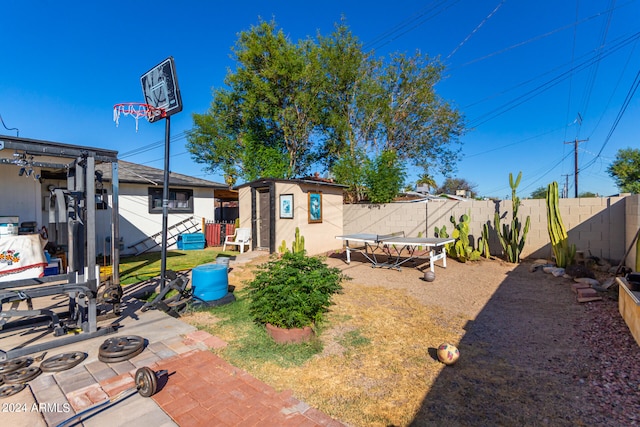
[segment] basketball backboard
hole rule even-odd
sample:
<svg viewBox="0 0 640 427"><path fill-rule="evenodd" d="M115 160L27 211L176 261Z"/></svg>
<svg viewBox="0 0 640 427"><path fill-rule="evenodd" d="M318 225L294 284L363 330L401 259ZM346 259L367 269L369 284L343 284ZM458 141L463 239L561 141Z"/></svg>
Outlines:
<svg viewBox="0 0 640 427"><path fill-rule="evenodd" d="M144 103L148 104L156 108L160 108L164 110L167 117L172 115L181 111L183 107L175 69L175 65L173 57L169 57L153 68L141 76L141 82L144 98ZM160 115L149 118L150 123L160 119Z"/></svg>

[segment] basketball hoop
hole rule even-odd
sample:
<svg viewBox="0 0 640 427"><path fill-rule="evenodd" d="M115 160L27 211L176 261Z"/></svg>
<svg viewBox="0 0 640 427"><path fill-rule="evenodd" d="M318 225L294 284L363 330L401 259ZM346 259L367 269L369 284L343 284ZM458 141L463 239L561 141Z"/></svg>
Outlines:
<svg viewBox="0 0 640 427"><path fill-rule="evenodd" d="M127 116L131 116L135 119L136 125L136 133L138 130L138 120L143 117L148 121L154 121L160 118L166 117L166 113L164 109L154 107L148 104L142 103L137 103L125 103L115 104L113 110L113 119L117 127L119 124L119 119L121 115Z"/></svg>

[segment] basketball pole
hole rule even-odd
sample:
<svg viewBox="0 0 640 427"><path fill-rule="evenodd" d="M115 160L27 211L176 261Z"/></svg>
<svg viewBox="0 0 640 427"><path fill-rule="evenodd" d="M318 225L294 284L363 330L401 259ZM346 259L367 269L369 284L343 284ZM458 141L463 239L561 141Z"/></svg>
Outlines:
<svg viewBox="0 0 640 427"><path fill-rule="evenodd" d="M162 213L162 235L161 258L161 290L164 290L166 283L166 269L167 249L168 215L169 193L169 170L170 148L170 116L166 116L165 133L164 175L163 190Z"/></svg>

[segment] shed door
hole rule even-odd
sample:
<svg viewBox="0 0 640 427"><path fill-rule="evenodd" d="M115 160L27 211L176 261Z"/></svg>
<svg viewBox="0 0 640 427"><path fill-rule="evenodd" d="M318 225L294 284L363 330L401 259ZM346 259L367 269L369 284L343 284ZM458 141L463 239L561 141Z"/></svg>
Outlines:
<svg viewBox="0 0 640 427"><path fill-rule="evenodd" d="M268 189L262 189L258 191L258 231L259 247L264 248L270 248L270 194Z"/></svg>

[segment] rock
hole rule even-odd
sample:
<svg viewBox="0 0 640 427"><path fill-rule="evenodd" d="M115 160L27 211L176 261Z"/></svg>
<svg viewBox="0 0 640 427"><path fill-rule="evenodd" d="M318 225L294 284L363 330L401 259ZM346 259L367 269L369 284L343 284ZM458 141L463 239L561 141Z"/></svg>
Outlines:
<svg viewBox="0 0 640 427"><path fill-rule="evenodd" d="M566 267L566 273L574 277L585 277L595 279L595 275L589 268L584 265L574 264Z"/></svg>
<svg viewBox="0 0 640 427"><path fill-rule="evenodd" d="M607 289L612 286L615 282L615 278L608 278L603 282L602 287L603 287L606 289Z"/></svg>
<svg viewBox="0 0 640 427"><path fill-rule="evenodd" d="M552 266L544 266L543 269L544 272L547 273L552 273L552 271L556 268Z"/></svg>
<svg viewBox="0 0 640 427"><path fill-rule="evenodd" d="M583 283L588 285L591 286L600 286L600 282L598 280L586 277L580 277L578 278L574 278L574 281L579 283Z"/></svg>
<svg viewBox="0 0 640 427"><path fill-rule="evenodd" d="M565 269L563 268L554 268L551 272L555 277L559 277L564 275L565 273Z"/></svg>

